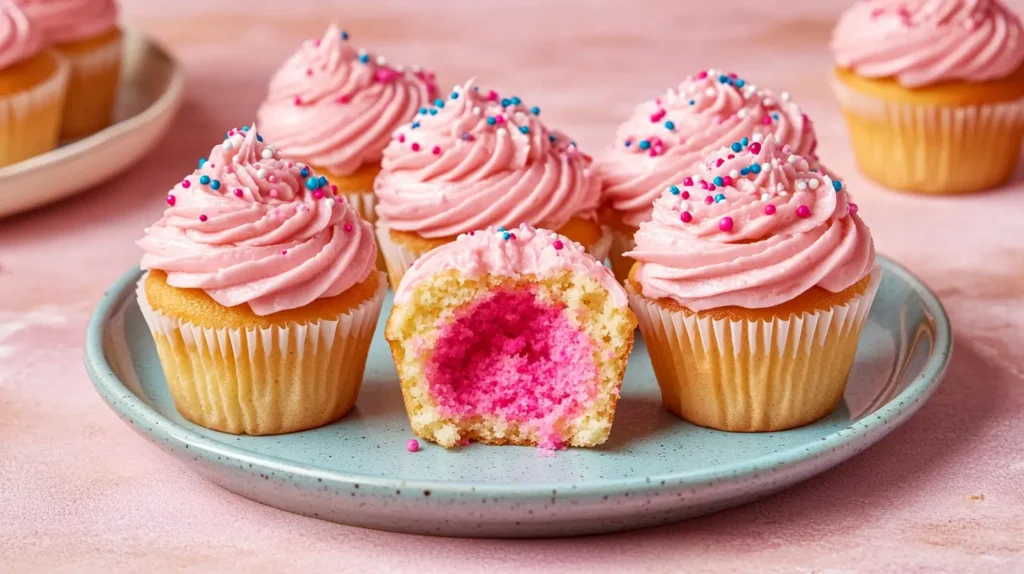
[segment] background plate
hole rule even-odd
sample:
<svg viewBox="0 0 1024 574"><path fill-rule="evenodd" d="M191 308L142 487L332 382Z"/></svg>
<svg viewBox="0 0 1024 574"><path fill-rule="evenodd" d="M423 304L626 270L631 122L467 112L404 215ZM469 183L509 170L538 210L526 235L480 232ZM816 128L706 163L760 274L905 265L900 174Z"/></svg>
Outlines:
<svg viewBox="0 0 1024 574"><path fill-rule="evenodd" d="M390 304L390 294L370 352L364 385L355 410L339 423L311 431L273 437L234 436L203 429L184 420L174 409L150 335L135 300L134 286L141 273L136 269L125 274L106 295L91 320L86 339L86 365L101 395L133 429L212 481L235 493L285 510L345 524L412 533L481 537L565 536L611 532L671 522L735 506L774 493L844 461L872 445L912 415L935 390L948 363L952 346L950 322L937 298L905 269L880 256L884 277L865 328L843 404L824 420L792 431L737 435L687 425L664 410L643 341L638 340L629 363L611 439L600 448L562 451L549 458L533 448L473 445L449 451L427 442L419 453L407 453L404 444L411 437L394 368L381 332Z"/></svg>
<svg viewBox="0 0 1024 574"><path fill-rule="evenodd" d="M125 32L122 78L115 108L114 123L101 131L30 159L0 169L0 217L26 210L63 198L93 186L129 168L150 151L165 133L179 106L184 92L184 72L167 52L138 33L130 30Z"/></svg>

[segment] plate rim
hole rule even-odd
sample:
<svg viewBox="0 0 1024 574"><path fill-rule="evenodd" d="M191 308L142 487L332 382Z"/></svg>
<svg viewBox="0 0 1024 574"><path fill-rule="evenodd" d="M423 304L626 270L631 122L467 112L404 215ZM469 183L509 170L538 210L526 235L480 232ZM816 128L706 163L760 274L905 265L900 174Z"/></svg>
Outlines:
<svg viewBox="0 0 1024 574"><path fill-rule="evenodd" d="M116 374L104 354L103 333L114 314L134 291L133 287L142 273L137 265L126 272L105 292L89 321L85 344L85 363L89 375L104 401L120 417L128 416L154 426L147 433L139 423L129 425L148 440L163 438L222 457L228 461L239 461L252 464L249 475L264 470L288 474L302 479L346 485L362 485L384 489L405 489L426 490L451 496L467 495L497 495L520 498L550 498L553 489L561 489L560 496L582 498L624 491L639 492L654 488L661 489L721 482L740 482L769 472L774 473L799 466L866 436L881 433L872 444L913 415L936 390L948 368L953 349L952 327L946 310L934 292L902 265L879 253L878 262L886 273L893 273L907 283L920 298L934 325L935 335L932 351L915 380L870 415L820 438L777 452L709 468L655 475L602 479L577 483L483 484L374 476L301 464L232 445L194 432L163 416L128 389ZM887 424L890 419L899 419L896 425Z"/></svg>

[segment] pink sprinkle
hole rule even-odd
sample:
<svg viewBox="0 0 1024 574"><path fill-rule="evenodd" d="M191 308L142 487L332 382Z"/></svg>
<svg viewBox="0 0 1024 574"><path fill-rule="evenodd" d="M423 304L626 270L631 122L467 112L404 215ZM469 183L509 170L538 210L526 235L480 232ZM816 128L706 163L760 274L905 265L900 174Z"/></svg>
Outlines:
<svg viewBox="0 0 1024 574"><path fill-rule="evenodd" d="M271 183L276 183L277 181L277 176L274 174L270 174L267 178L268 182Z"/></svg>
<svg viewBox="0 0 1024 574"><path fill-rule="evenodd" d="M282 250L280 254L283 255L281 256L287 255L287 250Z"/></svg>
<svg viewBox="0 0 1024 574"><path fill-rule="evenodd" d="M331 183L330 188L333 194L337 194L338 190L337 186Z"/></svg>
<svg viewBox="0 0 1024 574"><path fill-rule="evenodd" d="M772 215L776 213L776 207L771 204L767 204L764 209L764 213L767 215Z"/></svg>
<svg viewBox="0 0 1024 574"><path fill-rule="evenodd" d="M471 231L467 234L470 236L474 236L475 235L475 231Z"/></svg>
<svg viewBox="0 0 1024 574"><path fill-rule="evenodd" d="M514 233L510 233L510 240L516 240L516 235Z"/></svg>
<svg viewBox="0 0 1024 574"><path fill-rule="evenodd" d="M851 214L856 214L858 211L858 205L853 203L849 203L851 204L848 204L848 209Z"/></svg>
<svg viewBox="0 0 1024 574"><path fill-rule="evenodd" d="M318 189L317 190L313 192L313 197L318 200L319 200L324 198L324 193L322 190Z"/></svg>
<svg viewBox="0 0 1024 574"><path fill-rule="evenodd" d="M208 219L208 218L205 214L201 214L198 219L202 222L206 222Z"/></svg>
<svg viewBox="0 0 1024 574"><path fill-rule="evenodd" d="M748 148L751 154L756 155L760 152L761 148L761 144L757 142L755 142L750 144L749 148Z"/></svg>
<svg viewBox="0 0 1024 574"><path fill-rule="evenodd" d="M690 212L688 211L683 211L680 216L680 220L684 223L690 223L692 220L692 216Z"/></svg>
<svg viewBox="0 0 1024 574"><path fill-rule="evenodd" d="M660 154L658 148L653 148L649 150L649 156L652 157L656 157Z"/></svg>
<svg viewBox="0 0 1024 574"><path fill-rule="evenodd" d="M708 75L707 71L702 71L698 74L697 79L704 79L708 77Z"/></svg>
<svg viewBox="0 0 1024 574"><path fill-rule="evenodd" d="M487 97L488 102L489 101L497 101L499 100L499 96L497 92L493 90L489 90Z"/></svg>
<svg viewBox="0 0 1024 574"><path fill-rule="evenodd" d="M690 198L690 193L687 191L683 191L681 194L682 199L686 200Z"/></svg>
<svg viewBox="0 0 1024 574"><path fill-rule="evenodd" d="M300 97L296 96L294 100L294 104L295 106L299 106L302 105L302 101Z"/></svg>
<svg viewBox="0 0 1024 574"><path fill-rule="evenodd" d="M723 185L727 186L732 184L733 182L732 178L730 176L727 176L723 177Z"/></svg>
<svg viewBox="0 0 1024 574"><path fill-rule="evenodd" d="M233 193L236 197L241 198L243 197L243 190L239 188L236 188Z"/></svg>
<svg viewBox="0 0 1024 574"><path fill-rule="evenodd" d="M190 187L191 185L190 181L187 179L186 179L182 181L181 186L186 189Z"/></svg>
<svg viewBox="0 0 1024 574"><path fill-rule="evenodd" d="M209 166L211 169L216 167L216 164L212 163L210 163Z"/></svg>
<svg viewBox="0 0 1024 574"><path fill-rule="evenodd" d="M399 76L398 72L390 68L383 67L376 70L375 75L375 80L379 83L387 83L392 81Z"/></svg>
<svg viewBox="0 0 1024 574"><path fill-rule="evenodd" d="M313 75L313 71L312 68L307 68L306 73L307 76L311 76Z"/></svg>
<svg viewBox="0 0 1024 574"><path fill-rule="evenodd" d="M765 125L770 125L772 120L771 121L771 117L766 115L766 116L763 117L762 122Z"/></svg>
<svg viewBox="0 0 1024 574"><path fill-rule="evenodd" d="M352 98L348 95L342 95L337 98L337 102L341 104L346 104L350 102Z"/></svg>
<svg viewBox="0 0 1024 574"><path fill-rule="evenodd" d="M419 442L415 439L411 439L406 443L406 448L408 452L413 453L418 452L420 447Z"/></svg>
<svg viewBox="0 0 1024 574"><path fill-rule="evenodd" d="M735 155L733 154L729 154L726 159L730 159L730 160L735 158Z"/></svg>
<svg viewBox="0 0 1024 574"><path fill-rule="evenodd" d="M166 199L168 205L170 206L174 206L176 202L176 196L172 195L169 194Z"/></svg>
<svg viewBox="0 0 1024 574"><path fill-rule="evenodd" d="M700 183L700 187L705 190L709 189L708 188L708 184L707 182L702 180Z"/></svg>
<svg viewBox="0 0 1024 574"><path fill-rule="evenodd" d="M726 216L721 219L719 223L719 229L724 232L728 232L732 231L733 227L733 218Z"/></svg>
<svg viewBox="0 0 1024 574"><path fill-rule="evenodd" d="M790 154L792 153L792 149L790 145L788 144L787 144L782 147L782 152L785 154Z"/></svg>
<svg viewBox="0 0 1024 574"><path fill-rule="evenodd" d="M495 120L496 124L500 124L504 123L505 119L503 115L499 114L495 116Z"/></svg>
<svg viewBox="0 0 1024 574"><path fill-rule="evenodd" d="M710 196L706 196L705 201L704 199L705 204L710 205L714 203L714 199L713 197L709 195Z"/></svg>
<svg viewBox="0 0 1024 574"><path fill-rule="evenodd" d="M269 191L269 194L271 198L277 198L279 194L277 190L273 189Z"/></svg>
<svg viewBox="0 0 1024 574"><path fill-rule="evenodd" d="M659 121L666 115L666 109L659 109L658 111L650 116L650 120L653 124Z"/></svg>
<svg viewBox="0 0 1024 574"><path fill-rule="evenodd" d="M442 150L441 149L440 147L435 145L432 149L432 153L435 155L440 155Z"/></svg>
<svg viewBox="0 0 1024 574"><path fill-rule="evenodd" d="M715 185L713 184L709 184L708 189L708 191L714 191L717 189Z"/></svg>
<svg viewBox="0 0 1024 574"><path fill-rule="evenodd" d="M683 181L684 186L691 186L693 185L693 181L691 177L685 177Z"/></svg>
<svg viewBox="0 0 1024 574"><path fill-rule="evenodd" d="M722 158L720 158L716 160L716 167L720 167L724 162L725 160Z"/></svg>
<svg viewBox="0 0 1024 574"><path fill-rule="evenodd" d="M805 218L809 217L811 213L809 207L805 205L800 205L797 209L796 213L798 217Z"/></svg>
<svg viewBox="0 0 1024 574"><path fill-rule="evenodd" d="M285 166L287 169L291 169L294 165L295 164L291 161L287 161L285 165Z"/></svg>
<svg viewBox="0 0 1024 574"><path fill-rule="evenodd" d="M400 143L404 143L406 138L404 134L399 134L397 139Z"/></svg>
<svg viewBox="0 0 1024 574"><path fill-rule="evenodd" d="M353 229L353 225L352 227L351 223L346 223L343 227L343 228L345 232L351 232Z"/></svg>
<svg viewBox="0 0 1024 574"><path fill-rule="evenodd" d="M412 151L419 151L420 149L420 144L418 143L412 143L411 146Z"/></svg>
<svg viewBox="0 0 1024 574"><path fill-rule="evenodd" d="M563 249L564 245L562 241L560 240L555 240L552 244L552 245L555 250L559 250Z"/></svg>

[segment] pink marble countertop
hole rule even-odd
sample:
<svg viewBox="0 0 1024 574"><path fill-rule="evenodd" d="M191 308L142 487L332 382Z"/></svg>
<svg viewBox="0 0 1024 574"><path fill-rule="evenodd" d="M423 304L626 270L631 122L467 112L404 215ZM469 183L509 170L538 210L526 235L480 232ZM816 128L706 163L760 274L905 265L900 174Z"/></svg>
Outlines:
<svg viewBox="0 0 1024 574"><path fill-rule="evenodd" d="M639 569L647 571L1021 571L1024 567L1024 308L1024 183L975 197L929 199L889 193L869 183L854 169L842 122L825 82L828 33L844 3L838 0L741 1L657 2L505 0L331 2L327 0L179 0L171 2L125 1L124 21L166 42L187 66L189 94L176 126L154 153L118 179L55 205L0 221L0 571L162 571L175 569L230 571L585 571ZM359 41L395 61L428 63L448 85L476 75L483 84L511 90L543 107L546 119L574 134L584 149L598 150L635 103L659 93L689 72L709 66L736 70L758 84L790 91L817 122L821 155L852 189L882 251L909 267L941 295L956 329L954 365L938 392L914 419L875 447L836 469L764 502L677 525L601 538L536 541L479 541L417 537L346 527L285 513L230 494L196 476L150 445L119 421L93 390L82 363L84 331L90 312L108 285L140 257L133 240L162 212L165 192L229 127L251 122L268 74L304 38L320 32L333 17Z"/></svg>

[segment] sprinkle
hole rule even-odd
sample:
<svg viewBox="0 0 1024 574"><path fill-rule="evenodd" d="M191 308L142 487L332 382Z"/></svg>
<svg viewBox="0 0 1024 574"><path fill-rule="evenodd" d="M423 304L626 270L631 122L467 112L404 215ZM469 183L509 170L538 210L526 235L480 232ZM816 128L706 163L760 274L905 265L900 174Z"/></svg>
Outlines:
<svg viewBox="0 0 1024 574"><path fill-rule="evenodd" d="M837 180L833 180L832 184L835 191L838 192L842 189L842 185L841 181Z"/></svg>
<svg viewBox="0 0 1024 574"><path fill-rule="evenodd" d="M812 190L816 190L819 186L819 180L817 179L813 179L809 180L808 185Z"/></svg>
<svg viewBox="0 0 1024 574"><path fill-rule="evenodd" d="M773 204L769 204L764 207L764 211L765 215L772 215L776 213L776 208Z"/></svg>
<svg viewBox="0 0 1024 574"><path fill-rule="evenodd" d="M369 55L364 52L364 53L359 54L358 59L361 63L365 63L364 64L369 62Z"/></svg>
<svg viewBox="0 0 1024 574"><path fill-rule="evenodd" d="M333 208L336 204L337 203L335 199L331 198L327 198L325 202L328 208Z"/></svg>
<svg viewBox="0 0 1024 574"><path fill-rule="evenodd" d="M762 118L762 124L767 125L771 125L772 121L770 116L767 115Z"/></svg>
<svg viewBox="0 0 1024 574"><path fill-rule="evenodd" d="M312 195L313 195L314 199L319 200L324 199L325 195L323 191L319 189L315 190L317 191L314 191Z"/></svg>
<svg viewBox="0 0 1024 574"><path fill-rule="evenodd" d="M453 91L450 95L450 99L455 100L459 98L459 93Z"/></svg>
<svg viewBox="0 0 1024 574"><path fill-rule="evenodd" d="M690 197L690 193L687 191L683 191L681 195L682 198L685 199L689 199Z"/></svg>
<svg viewBox="0 0 1024 574"><path fill-rule="evenodd" d="M512 237L511 233L507 231L503 232L502 233L502 238L507 241L508 240Z"/></svg>
<svg viewBox="0 0 1024 574"><path fill-rule="evenodd" d="M690 212L688 211L682 211L680 215L680 220L684 223L690 223L692 220L692 216Z"/></svg>
<svg viewBox="0 0 1024 574"><path fill-rule="evenodd" d="M267 178L268 182L272 183L276 183L277 179L276 175L272 174L270 174Z"/></svg>
<svg viewBox="0 0 1024 574"><path fill-rule="evenodd" d="M300 97L296 96L294 99L294 102L293 102L295 106L301 106L302 104L302 100Z"/></svg>
<svg viewBox="0 0 1024 574"><path fill-rule="evenodd" d="M675 124L673 121L669 120L664 123L664 126L666 129L671 131L675 129Z"/></svg>
<svg viewBox="0 0 1024 574"><path fill-rule="evenodd" d="M563 242L557 239L552 243L552 247L556 250L562 250L564 246Z"/></svg>
<svg viewBox="0 0 1024 574"><path fill-rule="evenodd" d="M696 101L692 99L688 101L690 106L694 106L696 102L694 102Z"/></svg>
<svg viewBox="0 0 1024 574"><path fill-rule="evenodd" d="M411 147L412 151L419 151L421 146L420 145L419 143L415 143L415 142L411 144Z"/></svg>
<svg viewBox="0 0 1024 574"><path fill-rule="evenodd" d="M502 107L506 107L510 106L512 102L509 98L505 98L501 99L500 104Z"/></svg>
<svg viewBox="0 0 1024 574"><path fill-rule="evenodd" d="M305 182L305 186L308 190L313 191L311 190L316 190L320 187L319 180L315 177L308 177Z"/></svg>
<svg viewBox="0 0 1024 574"><path fill-rule="evenodd" d="M797 209L796 213L798 217L805 218L809 217L811 214L809 207L805 205L800 205Z"/></svg>
<svg viewBox="0 0 1024 574"><path fill-rule="evenodd" d="M397 139L400 143L404 143L405 141L405 135L403 134L399 134L397 138Z"/></svg>
<svg viewBox="0 0 1024 574"><path fill-rule="evenodd" d="M706 205L710 205L714 203L714 197L710 195L706 196L704 201Z"/></svg>
<svg viewBox="0 0 1024 574"><path fill-rule="evenodd" d="M726 216L722 218L719 222L719 229L724 232L728 232L732 231L734 223L731 217Z"/></svg>
<svg viewBox="0 0 1024 574"><path fill-rule="evenodd" d="M715 177L712 181L713 184L717 186L721 186L725 183L722 177Z"/></svg>
<svg viewBox="0 0 1024 574"><path fill-rule="evenodd" d="M500 138L504 138L508 136L508 131L504 128L499 128L495 131Z"/></svg>
<svg viewBox="0 0 1024 574"><path fill-rule="evenodd" d="M262 143L264 140L262 136L258 134L257 135L257 141Z"/></svg>
<svg viewBox="0 0 1024 574"><path fill-rule="evenodd" d="M433 108L429 110L429 115L436 115L438 112L438 110L434 108Z"/></svg>
<svg viewBox="0 0 1024 574"><path fill-rule="evenodd" d="M280 255L284 256L288 254L287 250L282 250L280 253Z"/></svg>
<svg viewBox="0 0 1024 574"><path fill-rule="evenodd" d="M259 179L263 179L265 178L267 174L265 169L261 168L259 169L258 169L256 173L256 177Z"/></svg>
<svg viewBox="0 0 1024 574"><path fill-rule="evenodd" d="M857 213L859 208L858 208L857 204L853 203L849 203L851 204L848 204L848 209L851 214L855 214Z"/></svg>
<svg viewBox="0 0 1024 574"><path fill-rule="evenodd" d="M210 177L206 175L202 175L199 180L200 185L206 185L210 183L211 179Z"/></svg>
<svg viewBox="0 0 1024 574"><path fill-rule="evenodd" d="M300 176L304 178L309 176L310 174L309 170L307 167L303 167L300 171Z"/></svg>
<svg viewBox="0 0 1024 574"><path fill-rule="evenodd" d="M438 98L434 100L434 105L439 108L444 108L445 104L444 100L440 98Z"/></svg>
<svg viewBox="0 0 1024 574"><path fill-rule="evenodd" d="M752 137L752 141L759 144L763 142L764 136L759 133L755 133Z"/></svg>
<svg viewBox="0 0 1024 574"><path fill-rule="evenodd" d="M496 101L500 98L497 92L493 90L489 90L487 97L488 101Z"/></svg>
<svg viewBox="0 0 1024 574"><path fill-rule="evenodd" d="M221 182L215 179L210 182L210 188L214 190L218 190L221 186Z"/></svg>
<svg viewBox="0 0 1024 574"><path fill-rule="evenodd" d="M716 167L720 167L724 162L725 160L722 158L720 158L716 160L715 165Z"/></svg>
<svg viewBox="0 0 1024 574"><path fill-rule="evenodd" d="M638 145L639 149L643 150L647 150L651 147L651 143L647 140L643 140L638 143Z"/></svg>
<svg viewBox="0 0 1024 574"><path fill-rule="evenodd" d="M717 187L713 184L711 184L708 186L708 190L710 191L714 191L716 188Z"/></svg>
<svg viewBox="0 0 1024 574"><path fill-rule="evenodd" d="M554 143L556 140L556 136L552 134L550 135L549 136L549 142Z"/></svg>
<svg viewBox="0 0 1024 574"><path fill-rule="evenodd" d="M745 167L738 171L740 176L744 176L748 175L750 172L749 167Z"/></svg>
<svg viewBox="0 0 1024 574"><path fill-rule="evenodd" d="M741 151L743 147L740 143L736 142L738 143L733 143L731 146L732 151L737 152L737 153Z"/></svg>
<svg viewBox="0 0 1024 574"><path fill-rule="evenodd" d="M729 176L727 176L723 178L723 183L726 187L727 186L731 185L733 182L732 178Z"/></svg>
<svg viewBox="0 0 1024 574"><path fill-rule="evenodd" d="M757 174L761 172L762 168L760 164L755 164L751 165L749 169L751 173Z"/></svg>
<svg viewBox="0 0 1024 574"><path fill-rule="evenodd" d="M530 108L530 112L535 116L540 114L541 110L538 106L534 106Z"/></svg>
<svg viewBox="0 0 1024 574"><path fill-rule="evenodd" d="M519 127L519 131L523 134L529 134L530 130L529 127L524 125Z"/></svg>
<svg viewBox="0 0 1024 574"><path fill-rule="evenodd" d="M187 179L186 179L182 181L181 186L186 189L187 189L191 186L191 182Z"/></svg>
<svg viewBox="0 0 1024 574"><path fill-rule="evenodd" d="M626 139L624 142L624 146L626 147L630 147L632 144L632 140L630 139Z"/></svg>
<svg viewBox="0 0 1024 574"><path fill-rule="evenodd" d="M693 178L691 177L685 177L683 181L683 185L688 187L693 185Z"/></svg>
<svg viewBox="0 0 1024 574"><path fill-rule="evenodd" d="M198 219L202 222L206 222L208 219L208 218L205 214L201 214Z"/></svg>
<svg viewBox="0 0 1024 574"><path fill-rule="evenodd" d="M497 122L495 118L490 116L486 118L486 122L487 124L492 126L496 124Z"/></svg>
<svg viewBox="0 0 1024 574"><path fill-rule="evenodd" d="M716 94L715 90L716 89L708 87L705 92L706 96L710 97L714 97Z"/></svg>
<svg viewBox="0 0 1024 574"><path fill-rule="evenodd" d="M419 122L413 122L411 125L411 129L416 129L421 126Z"/></svg>
<svg viewBox="0 0 1024 574"><path fill-rule="evenodd" d="M418 114L421 115L426 115L428 112L427 108L423 107L420 107L418 111Z"/></svg>
<svg viewBox="0 0 1024 574"><path fill-rule="evenodd" d="M347 233L352 231L353 229L353 227L351 223L345 223L345 225L343 227L344 231L347 232Z"/></svg>
<svg viewBox="0 0 1024 574"><path fill-rule="evenodd" d="M348 40L349 38L349 34L346 32L348 31L342 31L341 34L341 36L343 40Z"/></svg>
<svg viewBox="0 0 1024 574"><path fill-rule="evenodd" d="M268 160L273 158L273 151L269 149L264 149L261 153L262 160L263 159Z"/></svg>
<svg viewBox="0 0 1024 574"><path fill-rule="evenodd" d="M521 104L521 100L519 97L515 96L514 95L511 99L511 101L513 105L517 105Z"/></svg>
<svg viewBox="0 0 1024 574"><path fill-rule="evenodd" d="M506 121L504 116L499 114L495 116L495 120L497 124L502 124Z"/></svg>
<svg viewBox="0 0 1024 574"><path fill-rule="evenodd" d="M714 199L716 203L722 202L726 199L724 195L725 194L718 193L720 194L715 195Z"/></svg>
<svg viewBox="0 0 1024 574"><path fill-rule="evenodd" d="M406 444L406 448L408 452L413 453L418 452L420 447L419 442L415 439L409 439Z"/></svg>
<svg viewBox="0 0 1024 574"><path fill-rule="evenodd" d="M240 188L236 188L233 192L236 197L241 198L244 196L244 191Z"/></svg>
<svg viewBox="0 0 1024 574"><path fill-rule="evenodd" d="M440 155L442 151L440 147L440 146L435 145L432 149L432 153L435 155Z"/></svg>
<svg viewBox="0 0 1024 574"><path fill-rule="evenodd" d="M750 153L754 155L758 155L762 148L761 144L755 141L754 143L750 144L749 148L748 148Z"/></svg>
<svg viewBox="0 0 1024 574"><path fill-rule="evenodd" d="M740 88L741 88L746 84L745 80L741 79L737 79L734 83L735 87Z"/></svg>
<svg viewBox="0 0 1024 574"><path fill-rule="evenodd" d="M807 184L805 181L801 180L796 182L796 189L802 191L806 189L807 188Z"/></svg>
<svg viewBox="0 0 1024 574"><path fill-rule="evenodd" d="M338 191L338 189L336 185L332 184L330 186L331 191L336 195Z"/></svg>
<svg viewBox="0 0 1024 574"><path fill-rule="evenodd" d="M736 179L740 176L740 172L739 171L734 169L729 172L729 177L735 180Z"/></svg>
<svg viewBox="0 0 1024 574"><path fill-rule="evenodd" d="M678 186L674 185L673 185L668 188L668 191L673 195L678 195L680 194L680 190Z"/></svg>
<svg viewBox="0 0 1024 574"><path fill-rule="evenodd" d="M247 126L242 126L242 128L240 130L241 132L246 133L250 130L250 126L245 125Z"/></svg>
<svg viewBox="0 0 1024 574"><path fill-rule="evenodd" d="M166 199L168 205L173 207L174 206L176 202L176 198L173 194L169 194Z"/></svg>
<svg viewBox="0 0 1024 574"><path fill-rule="evenodd" d="M325 187L328 183L326 176L320 176L318 180L320 187Z"/></svg>
<svg viewBox="0 0 1024 574"><path fill-rule="evenodd" d="M200 158L198 162L198 168L201 169L202 169L205 164L206 164L208 160L205 158Z"/></svg>
<svg viewBox="0 0 1024 574"><path fill-rule="evenodd" d="M660 109L650 116L650 121L653 123L660 121L667 113L665 109Z"/></svg>

